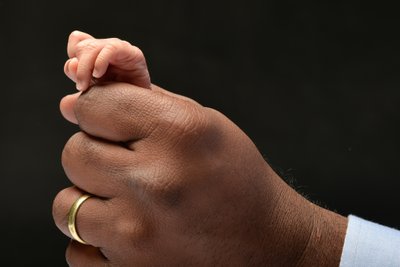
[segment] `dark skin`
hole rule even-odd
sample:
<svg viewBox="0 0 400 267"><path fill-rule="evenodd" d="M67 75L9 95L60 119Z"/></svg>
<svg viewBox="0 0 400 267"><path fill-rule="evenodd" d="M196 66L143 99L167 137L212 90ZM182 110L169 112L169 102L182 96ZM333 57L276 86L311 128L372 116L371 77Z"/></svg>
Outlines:
<svg viewBox="0 0 400 267"><path fill-rule="evenodd" d="M77 228L81 237L91 245L87 246L71 241L65 255L70 266L338 266L343 245L347 222L346 218L315 205L301 196L289 186L271 169L250 139L233 123L218 111L204 107L192 100L173 94L155 86L150 90L123 83L112 83L94 86L84 93L68 96L61 101L61 110L66 119L79 124L81 131L70 138L63 151L62 162L66 175L75 186L62 190L54 200L53 211L54 220L62 232L71 238L67 226L67 213L73 202L85 191L95 195L82 205L77 218Z"/></svg>

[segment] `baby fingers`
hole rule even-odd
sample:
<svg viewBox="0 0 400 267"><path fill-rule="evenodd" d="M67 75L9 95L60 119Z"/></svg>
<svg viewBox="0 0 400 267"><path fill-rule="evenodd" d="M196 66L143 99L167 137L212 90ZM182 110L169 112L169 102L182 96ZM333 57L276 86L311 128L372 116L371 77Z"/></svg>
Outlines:
<svg viewBox="0 0 400 267"><path fill-rule="evenodd" d="M67 77L71 79L72 81L76 82L76 74L78 66L78 60L76 57L70 58L72 59L67 60L64 66L64 71Z"/></svg>
<svg viewBox="0 0 400 267"><path fill-rule="evenodd" d="M145 58L142 51L137 47L130 44L129 42L114 38L105 40L108 41L97 57L94 67L93 76L96 78L101 78L112 66L112 72L125 82L129 82L141 87L148 88L150 87L150 81Z"/></svg>
<svg viewBox="0 0 400 267"><path fill-rule="evenodd" d="M99 78L103 76L106 72L109 65L112 64L120 68L123 68L122 60L127 61L132 55L132 46L128 42L115 38L107 39L107 43L104 47L99 53L95 63L94 68L93 77Z"/></svg>
<svg viewBox="0 0 400 267"><path fill-rule="evenodd" d="M76 74L76 83L77 89L81 91L85 90L89 87L92 80L92 75L94 67L95 62L98 55L104 46L104 42L102 40L92 39L87 39L77 44L77 50L76 54L78 58L78 64Z"/></svg>
<svg viewBox="0 0 400 267"><path fill-rule="evenodd" d="M86 33L79 31L73 31L69 36L68 40L67 49L68 56L71 58L76 57L77 49L77 44L85 40L89 39L93 39L95 38Z"/></svg>

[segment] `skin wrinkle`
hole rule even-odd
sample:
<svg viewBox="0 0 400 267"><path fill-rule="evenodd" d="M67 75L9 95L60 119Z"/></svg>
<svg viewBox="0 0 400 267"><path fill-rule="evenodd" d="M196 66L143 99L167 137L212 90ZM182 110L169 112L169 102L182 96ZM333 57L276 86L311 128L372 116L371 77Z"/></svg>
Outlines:
<svg viewBox="0 0 400 267"><path fill-rule="evenodd" d="M304 266L303 265L303 261L305 257L311 242L312 242L312 238L316 235L316 230L317 232L316 225L317 225L315 221L316 221L316 217L312 211L310 217L313 217L308 221L312 222L311 227L312 230L309 235L306 243L305 244L303 251L300 256L298 260L295 261L297 262L296 267Z"/></svg>
<svg viewBox="0 0 400 267"><path fill-rule="evenodd" d="M131 141L131 137L135 131L138 130L128 126L130 125L129 120L130 115L134 109L134 108L130 102L124 101L120 101L120 99L124 99L126 97L124 91L123 93L122 89L120 93L117 92L117 96L113 99L106 100L111 103L115 101L119 103L116 105L112 105L108 106L104 115L102 116L112 118L112 122L111 126L114 132L118 132L121 136L119 142L127 142ZM137 133L138 137L134 139L141 139L144 134L142 133ZM143 109L147 109L144 106ZM141 120L139 123L143 123ZM104 94L104 91L101 93ZM101 111L98 112L101 114Z"/></svg>
<svg viewBox="0 0 400 267"><path fill-rule="evenodd" d="M86 112L92 108L96 107L97 103L98 105L98 99L94 98L89 94L90 90L88 90L80 95L80 96L74 107L74 113L76 118L78 122L79 127L84 131L85 120L84 116L85 112L82 110L86 109Z"/></svg>
<svg viewBox="0 0 400 267"><path fill-rule="evenodd" d="M62 154L62 165L66 170L70 169L69 167L77 162L81 165L85 166L85 168L91 168L96 171L96 174L100 174L103 176L118 177L121 181L125 176L125 172L128 172L134 162L135 162L134 157L126 157L128 153L124 153L124 157L121 155L104 151L112 143L105 143L106 147L100 148L98 144L102 141L91 137L83 133L77 133L68 141ZM110 188L117 187L118 183L113 182L106 186ZM67 174L72 180L76 180L71 173L67 172ZM96 142L87 142L87 140L91 140ZM109 164L112 160L114 164ZM115 192L120 190L111 190ZM122 149L121 152L125 152ZM109 197L112 195L106 195Z"/></svg>
<svg viewBox="0 0 400 267"><path fill-rule="evenodd" d="M199 139L203 138L202 134L206 131L201 123L197 122L198 120L190 116L180 117L177 114L173 120L168 127L162 130L157 136L158 138L162 139L162 133L165 133L165 135L174 136L178 136L181 138L177 138L172 141L165 143L168 147L166 148L170 151L178 151L174 154L179 157L179 153L186 155L193 151L193 148L196 148L196 143L199 143ZM191 147L190 151L188 148Z"/></svg>
<svg viewBox="0 0 400 267"><path fill-rule="evenodd" d="M141 159L140 160L142 164L140 169L134 169L131 173L130 180L136 181L136 185L141 185L157 191L163 189L161 190L166 190L164 181L168 180L170 178L174 176L168 173L168 171L173 171L167 163L164 163L164 159L159 157L164 153L158 153L152 157L148 157L145 161ZM145 177L151 177L150 180L143 178Z"/></svg>
<svg viewBox="0 0 400 267"><path fill-rule="evenodd" d="M156 133L158 129L162 129L163 135L165 135L169 136L168 131L171 127L176 126L175 121L178 115L177 113L172 112L173 109L176 104L171 101L165 100L164 96L159 98L162 98L160 106L161 106L160 110L157 115L159 117L157 121L152 121L152 123L149 122L146 130L147 134L147 137L153 137L155 133ZM154 111L149 111L152 112Z"/></svg>
<svg viewBox="0 0 400 267"><path fill-rule="evenodd" d="M137 120L140 125L141 123L141 128L137 129L136 127L130 128L126 126L131 124L125 122L124 120L120 121L116 124L118 129L121 128L127 132L125 139L120 141L128 142L132 142L132 138L137 141L139 139L144 139L150 136L158 126L160 122L155 119L159 117L158 115L163 113L168 110L168 106L165 104L172 105L171 101L162 101L152 98L148 98L140 107L136 107L132 105L132 101L124 101L120 104L112 108L112 110L109 115L114 118L124 117L127 118L131 117L131 114L134 113L135 109L140 109L142 116L135 116L135 120ZM125 94L121 92L120 98L123 99L128 98ZM161 102L164 104L161 105L157 102ZM157 116L153 115L156 111ZM121 113L123 115L115 115ZM155 96L157 98L161 96Z"/></svg>

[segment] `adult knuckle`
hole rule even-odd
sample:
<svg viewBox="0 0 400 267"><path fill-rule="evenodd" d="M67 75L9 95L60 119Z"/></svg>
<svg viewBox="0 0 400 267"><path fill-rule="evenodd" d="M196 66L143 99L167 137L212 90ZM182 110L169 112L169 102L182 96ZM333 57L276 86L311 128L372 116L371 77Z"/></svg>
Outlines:
<svg viewBox="0 0 400 267"><path fill-rule="evenodd" d="M124 237L124 243L131 244L133 248L138 249L145 247L145 243L149 243L154 237L156 231L154 225L150 221L145 215L136 213L135 216L127 216L118 220L115 224L115 235L117 236Z"/></svg>
<svg viewBox="0 0 400 267"><path fill-rule="evenodd" d="M198 139L206 131L208 126L208 122L204 113L201 108L191 103L184 103L186 102L180 104L171 106L170 111L171 117L170 126L169 128L173 135L177 137L182 140L190 140L194 141Z"/></svg>
<svg viewBox="0 0 400 267"><path fill-rule="evenodd" d="M71 242L70 242L66 249L65 253L65 257L66 261L69 266L73 266L74 263L73 262L72 250L71 246Z"/></svg>
<svg viewBox="0 0 400 267"><path fill-rule="evenodd" d="M59 192L56 196L53 201L52 210L52 215L54 220L56 224L59 228L66 225L67 223L67 216L66 212L65 205L67 199L68 189L63 189L63 190Z"/></svg>
<svg viewBox="0 0 400 267"><path fill-rule="evenodd" d="M132 164L134 164L134 159L128 156L127 157L123 157L111 150L106 149L103 145L91 137L82 132L80 132L71 137L64 149L62 155L62 164L66 173L70 179L74 179L78 177L77 175L82 171L82 167L93 172L112 177L117 177L125 181L129 181L132 171Z"/></svg>
<svg viewBox="0 0 400 267"><path fill-rule="evenodd" d="M97 166L100 168L103 158L102 150L97 143L92 140L88 135L80 131L70 138L65 147L63 152L62 161L64 167L69 167L73 163L77 161L83 162L84 165L89 166Z"/></svg>
<svg viewBox="0 0 400 267"><path fill-rule="evenodd" d="M77 267L82 266L80 262L79 261L78 257L76 255L73 241L71 241L67 247L66 251L65 252L65 258L68 265L73 267Z"/></svg>
<svg viewBox="0 0 400 267"><path fill-rule="evenodd" d="M163 204L164 207L173 208L180 207L185 198L185 194L187 189L187 185L188 179L184 179L187 177L181 177L186 174L180 171L175 169L172 171L170 170L164 171L163 176L156 176L153 180L151 187L154 199L159 203Z"/></svg>
<svg viewBox="0 0 400 267"><path fill-rule="evenodd" d="M80 159L80 155L82 150L82 146L85 146L85 143L83 139L84 133L80 132L75 134L67 141L67 142L63 149L62 154L61 161L64 168L69 166L71 160L76 159L78 156Z"/></svg>

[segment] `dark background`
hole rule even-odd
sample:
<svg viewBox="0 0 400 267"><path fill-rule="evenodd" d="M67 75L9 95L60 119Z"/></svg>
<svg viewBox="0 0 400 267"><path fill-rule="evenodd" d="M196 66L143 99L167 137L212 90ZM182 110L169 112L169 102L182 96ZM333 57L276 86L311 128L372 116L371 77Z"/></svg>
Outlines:
<svg viewBox="0 0 400 267"><path fill-rule="evenodd" d="M1 265L12 266L65 266L64 251L68 241L53 224L51 213L52 200L58 191L69 185L60 163L60 155L64 144L78 128L64 121L58 110L58 103L62 96L74 92L74 85L63 74L67 36L74 28L86 31L97 37L118 37L136 44L145 52L154 82L169 90L191 97L203 104L221 110L248 134L275 169L294 182L295 186L313 200L344 215L353 214L394 227L400 227L399 199L400 100L399 29L400 23L396 8L381 2L368 3L364 1L252 1L179 1L175 0L109 1L37 1L0 0L1 103L0 107L1 129L0 133L1 237Z"/></svg>

